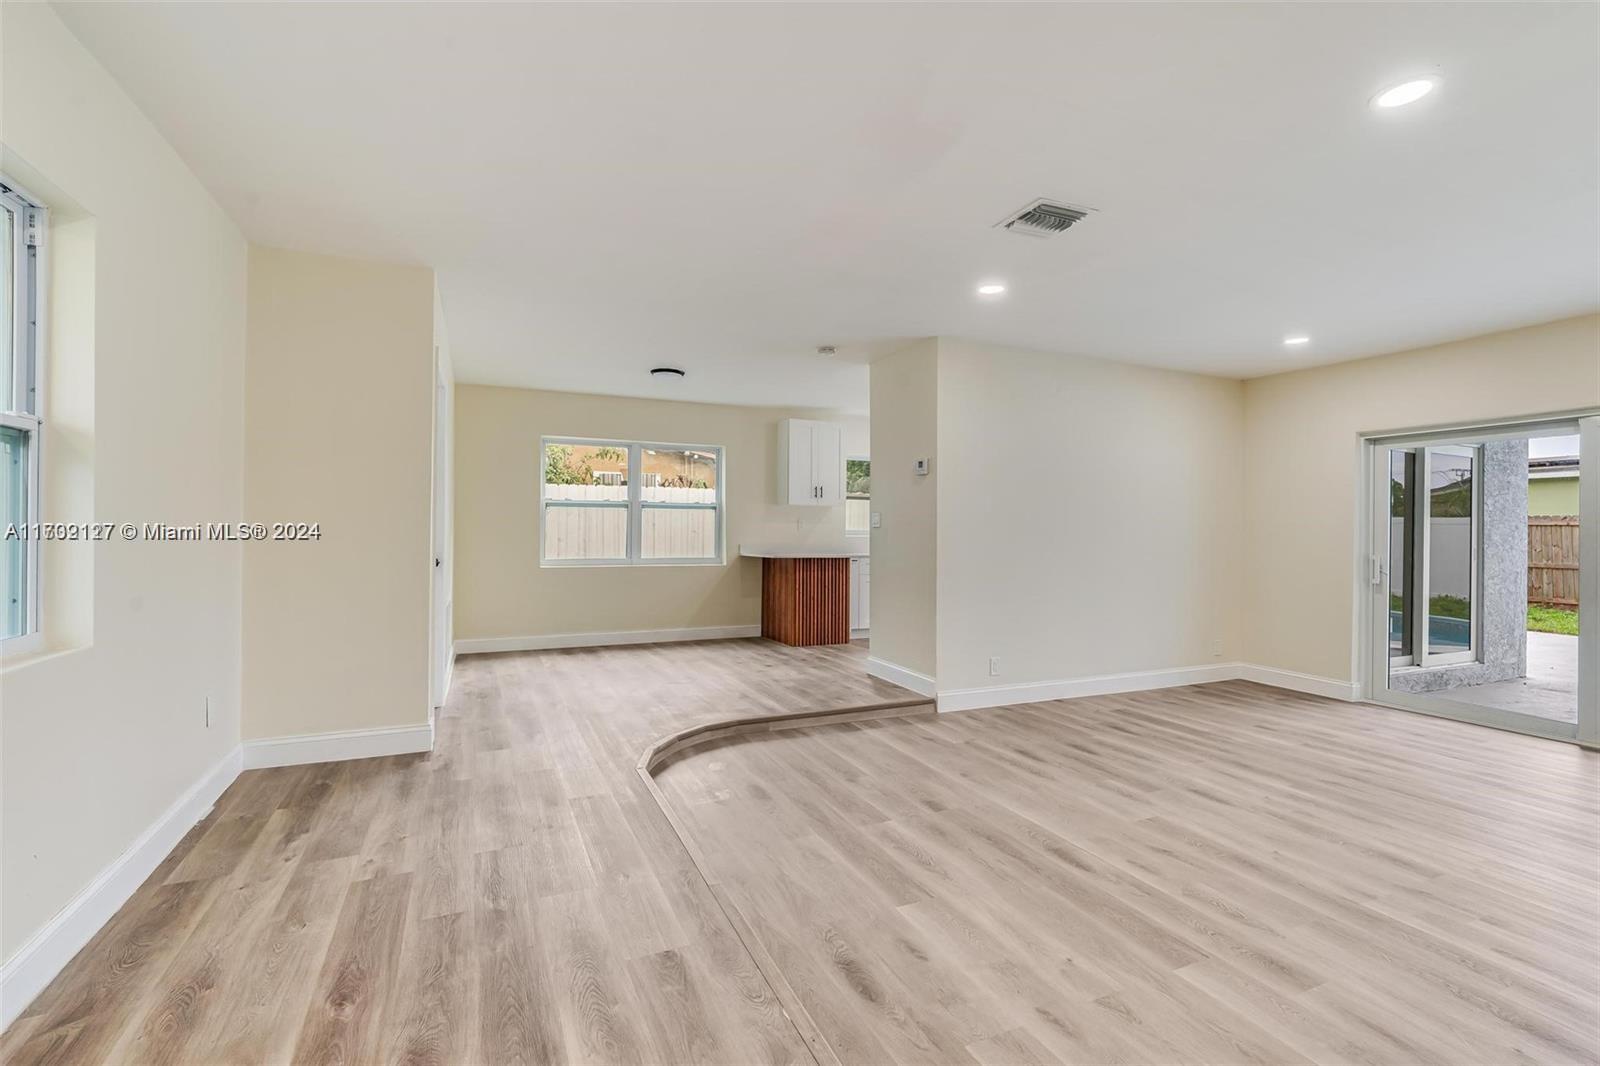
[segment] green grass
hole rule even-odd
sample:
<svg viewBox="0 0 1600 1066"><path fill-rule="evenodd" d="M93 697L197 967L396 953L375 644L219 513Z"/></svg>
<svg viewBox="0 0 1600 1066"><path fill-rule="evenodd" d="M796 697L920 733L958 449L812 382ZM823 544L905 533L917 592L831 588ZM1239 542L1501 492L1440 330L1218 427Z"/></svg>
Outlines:
<svg viewBox="0 0 1600 1066"><path fill-rule="evenodd" d="M1557 607L1529 604L1527 626L1528 631L1572 635L1579 635L1578 616L1576 610ZM1433 598L1430 604L1430 614L1441 617L1469 618L1470 607L1466 600L1458 597L1442 595ZM1402 610L1401 596L1391 594L1391 609Z"/></svg>
<svg viewBox="0 0 1600 1066"><path fill-rule="evenodd" d="M1574 636L1579 634L1578 614L1575 610L1531 604L1528 607L1528 620L1527 627L1529 631L1561 634Z"/></svg>

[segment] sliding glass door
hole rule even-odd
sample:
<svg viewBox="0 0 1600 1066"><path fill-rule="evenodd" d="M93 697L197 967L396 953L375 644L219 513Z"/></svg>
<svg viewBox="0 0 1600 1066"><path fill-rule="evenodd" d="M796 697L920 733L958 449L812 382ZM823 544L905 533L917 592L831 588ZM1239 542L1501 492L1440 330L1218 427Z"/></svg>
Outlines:
<svg viewBox="0 0 1600 1066"><path fill-rule="evenodd" d="M1580 615L1592 611L1579 592L1587 587L1590 604L1595 598L1593 564L1581 565L1579 543L1600 516L1592 504L1586 517L1579 499L1598 495L1594 472L1600 461L1600 418L1371 441L1373 499L1368 556L1371 598L1368 695L1391 705L1559 739L1588 739L1600 725L1595 693L1597 623L1582 631Z"/></svg>
<svg viewBox="0 0 1600 1066"><path fill-rule="evenodd" d="M1481 546L1478 506L1481 496L1477 484L1478 448L1454 445L1442 447L1390 449L1389 603L1392 666L1432 666L1473 661L1476 645L1473 607Z"/></svg>

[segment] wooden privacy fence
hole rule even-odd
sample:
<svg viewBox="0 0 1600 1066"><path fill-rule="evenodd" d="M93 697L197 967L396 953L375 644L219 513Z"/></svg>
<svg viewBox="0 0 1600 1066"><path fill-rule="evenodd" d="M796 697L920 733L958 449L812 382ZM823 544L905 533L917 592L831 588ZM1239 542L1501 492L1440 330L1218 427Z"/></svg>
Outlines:
<svg viewBox="0 0 1600 1066"><path fill-rule="evenodd" d="M1579 572L1579 518L1575 516L1530 516L1528 520L1528 550L1527 583L1529 603L1568 607L1578 606Z"/></svg>
<svg viewBox="0 0 1600 1066"><path fill-rule="evenodd" d="M544 547L546 559L626 559L629 515L626 485L545 485L546 504L556 501L591 504L587 506L548 506L546 518ZM643 559L705 559L717 556L716 511L711 508L687 508L682 505L715 505L717 496L715 488L679 488L646 485L642 490L640 552ZM651 507L651 503L680 505L676 507Z"/></svg>

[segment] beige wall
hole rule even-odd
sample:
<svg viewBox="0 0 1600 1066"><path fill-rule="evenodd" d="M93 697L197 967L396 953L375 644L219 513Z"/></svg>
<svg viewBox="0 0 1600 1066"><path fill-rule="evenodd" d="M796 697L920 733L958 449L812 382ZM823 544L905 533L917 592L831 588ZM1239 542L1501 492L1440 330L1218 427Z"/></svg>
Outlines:
<svg viewBox="0 0 1600 1066"><path fill-rule="evenodd" d="M187 523L239 519L246 248L239 232L135 107L44 4L5 5L0 123L5 168L59 208L51 238L59 261L48 362L45 519ZM45 559L50 583L45 624L53 654L4 665L0 680L0 956L8 958L239 743L241 548L229 544L125 542L116 538L72 559Z"/></svg>
<svg viewBox="0 0 1600 1066"><path fill-rule="evenodd" d="M460 384L456 390L455 477L455 639L459 640L751 625L759 624L760 565L737 555L741 543L837 544L843 540L843 509L777 505L775 481L778 422L785 417L828 418L845 423L847 455L867 452L865 421L810 410L727 406ZM723 446L725 455L727 565L679 566L540 567L537 546L541 436L567 436Z"/></svg>
<svg viewBox="0 0 1600 1066"><path fill-rule="evenodd" d="M430 691L434 708L440 706L447 693L453 665L453 483L452 462L455 386L452 355L442 297L435 282L433 298L433 340L435 356L435 400L433 417L431 554L436 563L430 582L429 624L430 656Z"/></svg>
<svg viewBox="0 0 1600 1066"><path fill-rule="evenodd" d="M1251 380L1245 383L1246 526L1244 658L1256 664L1349 682L1356 679L1354 626L1362 434L1530 416L1600 406L1600 316L1587 316L1408 352Z"/></svg>
<svg viewBox="0 0 1600 1066"><path fill-rule="evenodd" d="M1579 478L1575 477L1529 479L1529 515L1554 516L1574 516L1579 514Z"/></svg>
<svg viewBox="0 0 1600 1066"><path fill-rule="evenodd" d="M252 543L244 554L243 734L248 739L423 724L429 717L429 606L430 600L434 294L430 269L251 247L249 259L249 315L246 387L245 516L253 522L320 522L320 541Z"/></svg>
<svg viewBox="0 0 1600 1066"><path fill-rule="evenodd" d="M1109 674L1205 665L1236 658L1239 647L1239 545L1241 536L1243 389L1236 381L940 337L938 360L938 680L940 692L989 686L1064 681ZM988 675L989 657L1000 657L999 676Z"/></svg>
<svg viewBox="0 0 1600 1066"><path fill-rule="evenodd" d="M936 594L939 488L943 461L938 457L939 341L927 338L879 359L871 365L872 510L881 516L882 526L871 531L872 549L871 654L874 659L932 678L936 673ZM913 470L917 458L930 459L929 473L920 477Z"/></svg>

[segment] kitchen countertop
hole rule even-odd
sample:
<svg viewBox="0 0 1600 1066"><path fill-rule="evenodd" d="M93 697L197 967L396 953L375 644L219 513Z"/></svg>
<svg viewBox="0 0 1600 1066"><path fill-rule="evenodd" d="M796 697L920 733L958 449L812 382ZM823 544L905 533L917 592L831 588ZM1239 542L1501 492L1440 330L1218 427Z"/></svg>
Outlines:
<svg viewBox="0 0 1600 1066"><path fill-rule="evenodd" d="M739 551L740 556L755 558L864 558L869 557L868 546L854 547L846 545L818 546L793 546L741 545Z"/></svg>

